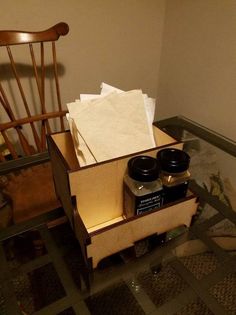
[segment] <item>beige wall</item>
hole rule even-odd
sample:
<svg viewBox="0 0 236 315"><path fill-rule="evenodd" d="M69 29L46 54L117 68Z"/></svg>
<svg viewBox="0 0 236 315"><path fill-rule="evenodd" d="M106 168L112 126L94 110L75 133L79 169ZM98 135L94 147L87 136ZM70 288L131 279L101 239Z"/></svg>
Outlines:
<svg viewBox="0 0 236 315"><path fill-rule="evenodd" d="M236 31L236 0L167 0L166 5L166 9L165 26L163 38L163 48L161 60L161 68L159 76L159 85L158 92L160 104L158 114L159 117L165 117L175 115L182 114L231 138L236 140Z"/></svg>
<svg viewBox="0 0 236 315"><path fill-rule="evenodd" d="M126 90L134 88L141 88L150 95L157 98L158 104L156 117L159 118L182 114L231 138L235 139L236 90L235 86L236 78L236 38L235 34L236 24L236 0L125 0L26 0L11 0L2 2L0 16L0 29L44 29L60 21L66 21L70 27L70 32L68 36L62 39L59 45L59 61L65 66L65 72L61 80L63 89L62 97L63 103L71 101L78 97L79 93L88 92L99 92L99 84L104 81Z"/></svg>
<svg viewBox="0 0 236 315"><path fill-rule="evenodd" d="M60 59L66 71L62 81L63 90L62 97L64 103L72 101L84 92L98 92L100 83L104 81L126 90L136 88L140 88L152 96L156 97L158 77L164 15L165 0L87 0L10 0L1 2L0 29L27 29L38 30L45 29L54 24L61 21L67 22L70 27L70 34L61 40L59 53Z"/></svg>

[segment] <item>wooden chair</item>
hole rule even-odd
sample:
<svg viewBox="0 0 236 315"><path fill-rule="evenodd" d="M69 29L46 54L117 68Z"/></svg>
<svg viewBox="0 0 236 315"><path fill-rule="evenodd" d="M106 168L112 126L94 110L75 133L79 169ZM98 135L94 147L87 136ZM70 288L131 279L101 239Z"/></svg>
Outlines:
<svg viewBox="0 0 236 315"><path fill-rule="evenodd" d="M56 50L56 42L60 36L66 35L69 31L68 24L60 23L44 31L36 32L14 31L0 31L0 134L4 143L5 154L0 151L0 160L3 164L8 158L21 160L22 157L42 153L47 150L46 135L54 131L65 130L65 124L64 117L67 111L62 108L59 85L59 76L64 68L57 63ZM61 206L55 194L50 162L40 164L25 168L19 171L14 171L2 178L2 193L11 201L13 222L18 223Z"/></svg>

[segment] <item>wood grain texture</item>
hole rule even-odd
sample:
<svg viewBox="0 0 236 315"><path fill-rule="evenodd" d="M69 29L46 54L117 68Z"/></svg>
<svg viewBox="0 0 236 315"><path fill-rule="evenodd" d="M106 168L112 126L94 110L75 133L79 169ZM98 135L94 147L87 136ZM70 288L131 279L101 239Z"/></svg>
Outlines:
<svg viewBox="0 0 236 315"><path fill-rule="evenodd" d="M79 169L79 165L75 152L73 145L73 141L71 135L69 131L65 132L62 132L51 134L48 138L52 140L54 146L50 149L58 152L57 153L60 157L60 158L66 166L67 164L68 171L72 172Z"/></svg>
<svg viewBox="0 0 236 315"><path fill-rule="evenodd" d="M37 32L20 31L16 30L4 30L0 31L0 45L16 45L29 43L33 43L47 41L53 41L57 40L61 36L65 36L69 31L69 27L66 23L62 22L61 22L46 30Z"/></svg>
<svg viewBox="0 0 236 315"><path fill-rule="evenodd" d="M182 149L183 144L163 132L154 126L154 132L158 146L150 150L139 152L126 156L84 167L79 167L73 146L71 136L69 132L65 132L54 134L50 136L55 145L51 147L57 157L54 161L58 158L65 165L67 165L68 182L63 184L65 189L67 183L69 187L66 198L69 198L68 193L74 199L73 214L74 225L76 236L80 242L83 252L85 260L89 266L92 260L92 268L96 268L97 264L101 259L128 247L133 246L134 242L156 233L162 233L181 225L189 226L192 216L196 211L197 207L196 197L192 195L187 197L184 201L143 215L135 217L130 220L122 219L123 215L123 177L126 171L128 160L132 157L138 155L143 154L155 157L158 150L168 147L173 147ZM63 187L59 183L58 188L58 193L64 195ZM54 179L60 181L60 175L56 175Z"/></svg>
<svg viewBox="0 0 236 315"><path fill-rule="evenodd" d="M61 202L65 212L72 226L73 226L73 208L72 204L71 199L70 189L68 181L68 170L66 166L58 153L54 143L51 137L47 137L48 142L48 146L51 162L53 174L54 182L56 193Z"/></svg>
<svg viewBox="0 0 236 315"><path fill-rule="evenodd" d="M178 143L175 139L167 135L157 128L156 129L157 142L161 145L153 149L137 153L127 156L112 160L82 168L77 171L69 173L69 177L71 190L72 195L76 196L77 204L77 208L84 223L87 228L91 228L92 227L110 220L112 220L123 215L123 178L126 171L128 160L132 157L137 155L144 154L149 156L156 157L157 151L166 146L176 147L182 149L182 143ZM67 152L64 148L60 151Z"/></svg>
<svg viewBox="0 0 236 315"><path fill-rule="evenodd" d="M158 211L142 216L130 221L125 221L121 224L91 236L91 244L87 246L88 257L92 257L93 265L95 269L99 261L103 258L120 251L123 249L133 246L134 242L156 233L161 234L182 225L189 226L191 222L192 216L196 213L197 207L196 197L193 196L192 198L181 202Z"/></svg>

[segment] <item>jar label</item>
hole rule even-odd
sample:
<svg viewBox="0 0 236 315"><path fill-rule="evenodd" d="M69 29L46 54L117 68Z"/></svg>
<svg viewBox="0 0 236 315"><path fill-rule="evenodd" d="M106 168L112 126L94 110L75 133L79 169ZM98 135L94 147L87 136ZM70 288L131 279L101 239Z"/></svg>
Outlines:
<svg viewBox="0 0 236 315"><path fill-rule="evenodd" d="M144 212L152 210L161 207L163 203L162 196L162 191L158 191L158 192L151 193L144 196L136 196L135 199L135 211L137 215L144 213Z"/></svg>

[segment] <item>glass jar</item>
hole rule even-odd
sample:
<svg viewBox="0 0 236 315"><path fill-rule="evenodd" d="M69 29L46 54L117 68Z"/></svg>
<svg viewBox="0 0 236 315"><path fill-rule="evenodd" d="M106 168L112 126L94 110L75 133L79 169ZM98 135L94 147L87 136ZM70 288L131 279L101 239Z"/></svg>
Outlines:
<svg viewBox="0 0 236 315"><path fill-rule="evenodd" d="M159 176L158 164L156 159L148 156L138 156L129 160L127 170L127 172L124 177L124 213L127 218L158 208L162 205L162 185Z"/></svg>
<svg viewBox="0 0 236 315"><path fill-rule="evenodd" d="M186 196L190 177L190 174L188 170L190 161L189 155L185 152L181 150L172 148L169 148L161 150L157 153L157 158L158 164L160 168L160 175L159 175L163 185L163 204L170 203L168 202L173 202Z"/></svg>

